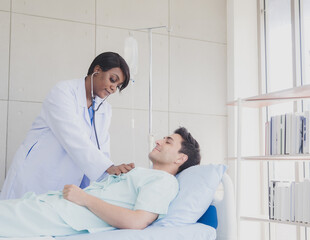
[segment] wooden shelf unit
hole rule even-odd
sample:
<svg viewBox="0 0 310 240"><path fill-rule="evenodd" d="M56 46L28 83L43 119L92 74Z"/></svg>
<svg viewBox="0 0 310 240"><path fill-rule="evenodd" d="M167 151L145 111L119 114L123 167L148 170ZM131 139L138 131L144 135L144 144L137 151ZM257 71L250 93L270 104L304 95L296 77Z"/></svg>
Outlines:
<svg viewBox="0 0 310 240"><path fill-rule="evenodd" d="M243 161L310 161L310 154L300 154L296 155L274 155L256 156L242 156L241 159ZM237 160L237 157L229 157L225 159L228 160Z"/></svg>
<svg viewBox="0 0 310 240"><path fill-rule="evenodd" d="M242 216L241 215L240 220L245 221L252 221L259 222L274 223L287 224L292 225L304 227L310 227L310 223L295 222L289 221L273 220L268 218L268 216Z"/></svg>
<svg viewBox="0 0 310 240"><path fill-rule="evenodd" d="M267 216L261 217L240 216L240 165L241 161L310 161L310 154L286 155L280 155L246 156L241 156L241 110L243 107L252 108L260 108L286 102L290 102L298 100L310 99L310 85L303 85L305 86L296 87L264 94L259 95L246 98L240 99L227 103L228 106L234 106L238 108L238 119L237 142L237 157L230 157L226 160L232 160L236 161L237 165L237 180L236 178L237 186L236 198L237 206L238 232L239 233L240 220L247 221L255 221L273 223L289 224L292 225L310 227L310 223L304 223L284 221L274 220L270 220Z"/></svg>
<svg viewBox="0 0 310 240"><path fill-rule="evenodd" d="M274 92L241 99L241 106L244 107L248 107L257 108L264 107L280 103L293 101L297 100L306 99L310 98L310 85L306 85L302 86L279 91ZM230 106L238 106L239 102L238 100L234 100L236 101L228 102L227 105Z"/></svg>

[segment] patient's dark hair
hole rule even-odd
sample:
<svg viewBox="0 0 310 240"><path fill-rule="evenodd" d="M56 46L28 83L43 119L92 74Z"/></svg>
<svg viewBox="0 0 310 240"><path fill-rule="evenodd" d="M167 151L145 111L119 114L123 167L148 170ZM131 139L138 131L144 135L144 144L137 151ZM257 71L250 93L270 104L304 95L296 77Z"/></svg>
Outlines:
<svg viewBox="0 0 310 240"><path fill-rule="evenodd" d="M99 55L94 59L89 68L87 75L91 75L94 71L95 66L99 65L102 71L106 72L107 71L113 68L120 68L124 75L124 81L119 90L120 92L127 87L128 84L130 79L130 71L128 66L126 62L119 54L112 52L104 52Z"/></svg>
<svg viewBox="0 0 310 240"><path fill-rule="evenodd" d="M181 149L178 151L188 156L188 160L182 164L179 168L177 173L179 173L185 169L192 166L201 164L200 163L201 159L200 151L200 147L198 143L192 136L185 127L181 127L174 131L175 134L179 134L182 138Z"/></svg>

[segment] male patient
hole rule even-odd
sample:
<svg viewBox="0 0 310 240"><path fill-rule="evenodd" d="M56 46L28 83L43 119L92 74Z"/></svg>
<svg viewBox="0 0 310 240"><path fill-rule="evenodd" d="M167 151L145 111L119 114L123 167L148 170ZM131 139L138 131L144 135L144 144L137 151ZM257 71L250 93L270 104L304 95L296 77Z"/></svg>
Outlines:
<svg viewBox="0 0 310 240"><path fill-rule="evenodd" d="M172 135L156 141L156 146L148 155L153 164L153 169L135 168L126 174L109 176L100 182L95 182L83 190L74 185L66 185L63 190L40 195L28 193L21 199L0 201L0 237L35 236L42 236L49 235L53 236L70 235L85 232L93 232L109 230L114 228L143 229L154 221L167 213L169 204L174 198L178 191L178 183L174 175L189 167L200 163L200 150L197 142L185 128L179 128Z"/></svg>

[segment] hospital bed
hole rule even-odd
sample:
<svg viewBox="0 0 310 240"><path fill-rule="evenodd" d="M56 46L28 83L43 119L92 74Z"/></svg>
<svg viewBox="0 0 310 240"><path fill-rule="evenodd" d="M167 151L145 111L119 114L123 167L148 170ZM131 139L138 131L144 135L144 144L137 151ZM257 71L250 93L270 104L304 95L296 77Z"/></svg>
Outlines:
<svg viewBox="0 0 310 240"><path fill-rule="evenodd" d="M187 240L191 239L200 240L236 240L236 219L234 197L233 186L230 177L225 173L223 176L221 181L223 186L223 196L219 198L214 198L212 204L216 207L217 213L218 226L216 230L213 227L200 223L189 224L181 226L171 226L167 227L155 226L150 226L143 230L133 230L125 229L94 233L81 234L77 235L60 237L22 238L10 238L11 240L16 239L20 239L27 240L25 239L50 240L102 240L106 239L129 240L178 240Z"/></svg>
<svg viewBox="0 0 310 240"><path fill-rule="evenodd" d="M212 203L217 209L218 225L216 230L212 227L199 223L182 226L161 227L155 226L151 226L143 230L116 230L105 232L81 235L77 235L66 237L57 237L56 240L103 240L107 239L128 240L197 240L237 240L236 229L236 220L233 185L229 176L225 173L222 179L222 183L224 191L224 194L222 198L215 198Z"/></svg>

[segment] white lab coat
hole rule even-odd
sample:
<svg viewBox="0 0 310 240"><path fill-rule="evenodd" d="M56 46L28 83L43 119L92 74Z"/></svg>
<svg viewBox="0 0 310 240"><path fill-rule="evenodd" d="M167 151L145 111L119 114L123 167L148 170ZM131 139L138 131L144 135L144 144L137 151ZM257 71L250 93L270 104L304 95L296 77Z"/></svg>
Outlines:
<svg viewBox="0 0 310 240"><path fill-rule="evenodd" d="M94 130L91 124L87 106L85 87L85 78L60 82L53 88L43 103L41 112L32 125L31 129L28 133L25 140L21 145L16 153L2 189L0 199L17 198L21 197L25 192L32 191L39 194L52 190L61 190L65 184L74 184L79 186L84 174L92 181L96 180L113 164L110 160L110 140L108 130L110 125L112 112L110 104L105 101L96 113L95 118L98 138L101 150L98 150L96 142ZM101 102L100 98L96 96L96 107Z"/></svg>

